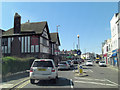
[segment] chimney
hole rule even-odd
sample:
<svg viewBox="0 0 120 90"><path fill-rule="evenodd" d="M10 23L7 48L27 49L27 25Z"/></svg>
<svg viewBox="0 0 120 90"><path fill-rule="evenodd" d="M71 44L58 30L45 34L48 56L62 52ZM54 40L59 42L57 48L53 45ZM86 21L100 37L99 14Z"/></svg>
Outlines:
<svg viewBox="0 0 120 90"><path fill-rule="evenodd" d="M17 13L15 13L14 20L14 34L19 34L21 31L21 16Z"/></svg>

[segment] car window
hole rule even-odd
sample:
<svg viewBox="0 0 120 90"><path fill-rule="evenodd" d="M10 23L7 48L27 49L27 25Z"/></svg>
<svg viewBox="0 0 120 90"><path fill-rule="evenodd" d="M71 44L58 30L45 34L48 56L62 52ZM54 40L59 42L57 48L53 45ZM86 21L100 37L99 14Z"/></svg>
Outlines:
<svg viewBox="0 0 120 90"><path fill-rule="evenodd" d="M101 63L105 63L105 61L101 61Z"/></svg>
<svg viewBox="0 0 120 90"><path fill-rule="evenodd" d="M35 61L33 65L33 67L53 67L53 65L51 61Z"/></svg>
<svg viewBox="0 0 120 90"><path fill-rule="evenodd" d="M66 64L66 62L60 62L60 64Z"/></svg>

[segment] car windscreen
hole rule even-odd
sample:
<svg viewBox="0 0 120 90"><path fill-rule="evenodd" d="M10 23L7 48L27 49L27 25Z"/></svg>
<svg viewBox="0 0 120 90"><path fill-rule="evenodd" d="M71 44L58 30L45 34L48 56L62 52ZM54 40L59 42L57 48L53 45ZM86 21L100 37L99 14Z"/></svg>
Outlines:
<svg viewBox="0 0 120 90"><path fill-rule="evenodd" d="M71 61L66 61L69 63L71 63Z"/></svg>
<svg viewBox="0 0 120 90"><path fill-rule="evenodd" d="M93 62L91 61L86 61L89 62Z"/></svg>
<svg viewBox="0 0 120 90"><path fill-rule="evenodd" d="M33 65L33 67L53 67L53 65L51 61L35 61Z"/></svg>
<svg viewBox="0 0 120 90"><path fill-rule="evenodd" d="M74 61L74 64L78 64L78 61Z"/></svg>
<svg viewBox="0 0 120 90"><path fill-rule="evenodd" d="M60 62L60 64L66 64L66 62Z"/></svg>
<svg viewBox="0 0 120 90"><path fill-rule="evenodd" d="M105 61L101 61L100 63L105 63Z"/></svg>

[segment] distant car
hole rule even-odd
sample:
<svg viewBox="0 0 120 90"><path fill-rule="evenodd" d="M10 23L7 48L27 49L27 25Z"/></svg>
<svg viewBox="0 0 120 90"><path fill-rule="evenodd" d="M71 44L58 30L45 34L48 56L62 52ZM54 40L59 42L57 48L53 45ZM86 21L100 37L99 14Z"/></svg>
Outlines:
<svg viewBox="0 0 120 90"><path fill-rule="evenodd" d="M71 60L67 60L68 64L69 62L70 68L72 65L72 61Z"/></svg>
<svg viewBox="0 0 120 90"><path fill-rule="evenodd" d="M93 66L93 62L91 60L87 60L89 61L86 61L85 65L88 66Z"/></svg>
<svg viewBox="0 0 120 90"><path fill-rule="evenodd" d="M57 68L56 68L53 60L51 59L35 59L30 69L30 75L29 73L31 85L32 84L36 83L35 82L35 80L52 80L54 84L55 82L56 84L56 81L58 77L58 72Z"/></svg>
<svg viewBox="0 0 120 90"><path fill-rule="evenodd" d="M107 66L105 62L106 61L100 61L99 64L99 66L103 66L106 67Z"/></svg>
<svg viewBox="0 0 120 90"><path fill-rule="evenodd" d="M62 62L58 63L58 70L66 69L70 69L70 66L68 62L66 61L60 61Z"/></svg>
<svg viewBox="0 0 120 90"><path fill-rule="evenodd" d="M77 60L72 60L72 66L75 66L79 64Z"/></svg>

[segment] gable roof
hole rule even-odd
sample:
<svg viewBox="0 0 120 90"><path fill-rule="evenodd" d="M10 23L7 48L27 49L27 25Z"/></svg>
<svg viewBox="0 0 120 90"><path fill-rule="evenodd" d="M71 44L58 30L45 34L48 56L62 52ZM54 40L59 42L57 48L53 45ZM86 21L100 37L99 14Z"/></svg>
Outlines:
<svg viewBox="0 0 120 90"><path fill-rule="evenodd" d="M60 47L60 42L58 33L50 33L51 41L56 43L58 40L58 44Z"/></svg>
<svg viewBox="0 0 120 90"><path fill-rule="evenodd" d="M25 33L29 32L27 33L32 32L33 32L37 34L41 34L42 33L44 28L47 24L47 22L46 21L42 22L38 22L30 23L28 22L21 24L21 33L27 32ZM14 33L14 28L12 28L8 30L4 32L3 31L3 35L7 36L15 34Z"/></svg>

